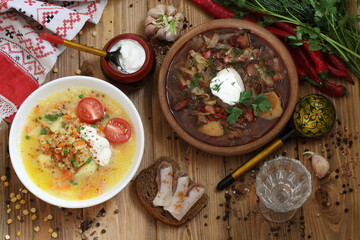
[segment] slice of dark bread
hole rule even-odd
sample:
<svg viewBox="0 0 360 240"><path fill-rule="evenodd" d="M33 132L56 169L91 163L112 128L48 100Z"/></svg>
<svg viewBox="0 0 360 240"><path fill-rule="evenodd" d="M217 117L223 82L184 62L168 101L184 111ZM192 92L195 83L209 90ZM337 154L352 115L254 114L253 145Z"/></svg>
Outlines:
<svg viewBox="0 0 360 240"><path fill-rule="evenodd" d="M187 222L199 213L201 209L205 207L208 201L208 197L205 193L192 207L180 221L179 221L172 216L170 212L164 210L164 208L159 206L157 207L153 205L153 201L157 194L158 190L156 179L157 171L159 164L165 161L169 162L172 165L174 173L180 169L178 163L173 160L172 158L163 156L161 157L153 164L139 173L135 180L135 184L137 195L139 196L140 200L147 210L156 218L162 222L174 226L181 226ZM190 178L189 185L193 183L193 182Z"/></svg>

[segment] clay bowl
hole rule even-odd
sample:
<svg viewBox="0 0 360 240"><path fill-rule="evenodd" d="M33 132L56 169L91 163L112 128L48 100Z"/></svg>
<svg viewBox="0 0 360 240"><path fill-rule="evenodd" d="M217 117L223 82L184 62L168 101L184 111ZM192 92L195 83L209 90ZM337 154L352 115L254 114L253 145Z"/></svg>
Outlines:
<svg viewBox="0 0 360 240"><path fill-rule="evenodd" d="M159 73L158 88L159 99L162 110L167 121L180 137L193 146L201 150L212 154L225 156L240 155L256 150L263 146L276 137L286 125L292 115L295 106L298 99L298 79L295 66L291 56L284 44L274 35L264 28L252 23L243 20L227 19L221 19L205 23L196 27L182 36L179 40L177 40L167 54L164 60ZM217 146L203 142L189 134L177 121L171 111L168 100L167 91L167 86L168 74L173 60L177 55L185 46L187 42L196 36L215 30L221 29L247 29L267 43L277 54L283 63L287 73L289 83L287 105L283 106L284 111L279 120L268 132L251 142L241 145L225 147L221 146Z"/></svg>
<svg viewBox="0 0 360 240"><path fill-rule="evenodd" d="M104 74L108 79L112 80L112 83L118 87L125 90L132 90L137 89L144 85L146 81L150 79L149 75L150 76L154 70L155 66L155 56L152 48L147 40L143 37L139 35L135 34L126 34L121 34L116 36L109 41L104 47L104 51L110 51L113 45L121 40L128 39L135 40L144 48L146 57L144 64L139 70L133 73L129 74L125 74L116 69L109 61L102 57L100 62L101 68Z"/></svg>

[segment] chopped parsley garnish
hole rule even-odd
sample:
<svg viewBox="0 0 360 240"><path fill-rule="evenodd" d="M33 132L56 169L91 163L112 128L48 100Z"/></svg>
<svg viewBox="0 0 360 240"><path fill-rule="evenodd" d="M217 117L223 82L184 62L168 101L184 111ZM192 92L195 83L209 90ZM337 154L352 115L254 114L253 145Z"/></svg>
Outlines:
<svg viewBox="0 0 360 240"><path fill-rule="evenodd" d="M84 94L80 94L79 97L81 99L85 97L85 95Z"/></svg>
<svg viewBox="0 0 360 240"><path fill-rule="evenodd" d="M51 144L49 140L46 140L46 143L50 145Z"/></svg>
<svg viewBox="0 0 360 240"><path fill-rule="evenodd" d="M242 115L243 111L243 110L237 107L232 107L234 108L224 109L230 114L227 118L227 121L231 124L233 125L236 124L237 121L240 116Z"/></svg>
<svg viewBox="0 0 360 240"><path fill-rule="evenodd" d="M97 126L98 125L94 124L89 125L94 128L97 128Z"/></svg>
<svg viewBox="0 0 360 240"><path fill-rule="evenodd" d="M30 138L31 137L27 135L26 134L25 139L29 140Z"/></svg>
<svg viewBox="0 0 360 240"><path fill-rule="evenodd" d="M71 179L71 180L68 181L73 185L78 185L78 183L77 182L73 182L75 181Z"/></svg>
<svg viewBox="0 0 360 240"><path fill-rule="evenodd" d="M111 116L107 113L102 117L102 121L103 120L110 117Z"/></svg>
<svg viewBox="0 0 360 240"><path fill-rule="evenodd" d="M64 123L61 124L61 125L63 128L68 124L64 122Z"/></svg>
<svg viewBox="0 0 360 240"><path fill-rule="evenodd" d="M240 97L238 103L243 105L246 106L252 106L254 110L254 115L257 116L259 115L261 111L265 112L271 109L272 105L271 103L264 94L260 94L255 97L255 99L253 99L252 95L252 91L248 90L247 90L240 93ZM225 110L230 114L227 118L227 120L231 125L236 124L238 118L242 115L243 111L243 110L237 107L233 107Z"/></svg>
<svg viewBox="0 0 360 240"><path fill-rule="evenodd" d="M46 128L42 128L40 134L43 135L47 135L48 132Z"/></svg>
<svg viewBox="0 0 360 240"><path fill-rule="evenodd" d="M63 152L65 155L69 154L69 149L65 148L64 147Z"/></svg>
<svg viewBox="0 0 360 240"><path fill-rule="evenodd" d="M71 161L72 163L76 161L76 159L75 158L71 158Z"/></svg>
<svg viewBox="0 0 360 240"><path fill-rule="evenodd" d="M268 70L264 70L266 71L264 72L266 76L273 76L277 73L274 71Z"/></svg>
<svg viewBox="0 0 360 240"><path fill-rule="evenodd" d="M192 89L201 85L199 84L204 81L203 77L200 73L196 73L196 75L195 73L190 81L189 88Z"/></svg>
<svg viewBox="0 0 360 240"><path fill-rule="evenodd" d="M42 117L40 116L37 118L40 120L42 120Z"/></svg>
<svg viewBox="0 0 360 240"><path fill-rule="evenodd" d="M78 163L76 162L74 162L72 163L75 168L78 167Z"/></svg>
<svg viewBox="0 0 360 240"><path fill-rule="evenodd" d="M79 138L84 141L86 140L82 137Z"/></svg>
<svg viewBox="0 0 360 240"><path fill-rule="evenodd" d="M232 51L233 52L235 57L239 57L243 52L243 50L239 48L233 48Z"/></svg>
<svg viewBox="0 0 360 240"><path fill-rule="evenodd" d="M89 157L86 162L89 163L92 161L92 157Z"/></svg>
<svg viewBox="0 0 360 240"><path fill-rule="evenodd" d="M60 117L64 115L63 113L58 113L60 114L44 115L46 116L44 117L50 121L55 121Z"/></svg>

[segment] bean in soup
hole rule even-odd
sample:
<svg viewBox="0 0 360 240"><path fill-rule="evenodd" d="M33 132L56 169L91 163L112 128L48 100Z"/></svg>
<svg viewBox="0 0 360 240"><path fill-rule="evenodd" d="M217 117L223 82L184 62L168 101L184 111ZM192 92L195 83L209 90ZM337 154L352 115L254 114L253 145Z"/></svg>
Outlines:
<svg viewBox="0 0 360 240"><path fill-rule="evenodd" d="M282 60L267 42L249 31L241 29L228 29L212 31L195 37L187 43L184 47L174 58L170 66L167 81L167 97L170 108L176 120L189 134L203 142L218 146L238 146L254 141L265 134L277 123L283 112L283 108L286 107L289 96L288 76Z"/></svg>

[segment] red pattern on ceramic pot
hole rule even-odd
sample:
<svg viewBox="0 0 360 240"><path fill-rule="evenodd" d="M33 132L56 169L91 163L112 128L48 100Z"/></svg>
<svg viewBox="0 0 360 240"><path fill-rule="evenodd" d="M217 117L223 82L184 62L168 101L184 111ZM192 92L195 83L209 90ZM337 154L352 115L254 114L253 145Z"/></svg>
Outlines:
<svg viewBox="0 0 360 240"><path fill-rule="evenodd" d="M138 70L135 68L129 73L124 73L119 70L115 65L104 58L101 59L101 67L103 72L105 76L114 81L117 86L124 89L135 89L141 87L147 80L149 78L148 75L153 72L155 63L154 58L154 54L153 50L148 42L142 36L134 34L122 34L113 38L105 45L104 50L107 51L111 51L114 46L122 41L137 48L141 46L143 51L145 52L145 59L143 64ZM129 69L131 66L124 66Z"/></svg>

